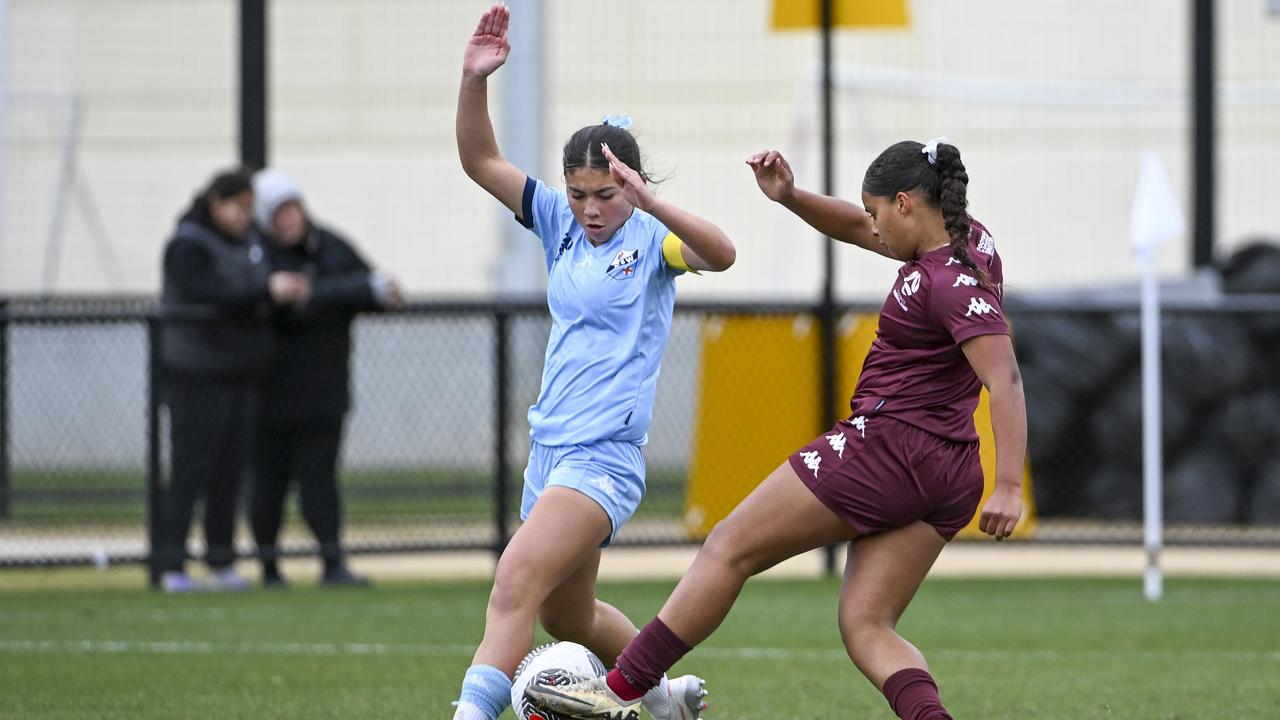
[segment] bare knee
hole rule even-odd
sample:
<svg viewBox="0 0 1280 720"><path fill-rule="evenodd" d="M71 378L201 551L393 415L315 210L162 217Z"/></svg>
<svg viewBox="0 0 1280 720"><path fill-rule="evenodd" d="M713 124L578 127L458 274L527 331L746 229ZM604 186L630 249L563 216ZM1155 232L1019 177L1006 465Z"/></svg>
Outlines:
<svg viewBox="0 0 1280 720"><path fill-rule="evenodd" d="M544 604L539 613L539 620L544 630L557 640L575 642L581 642L589 636L591 626L594 620L594 604L589 612L574 611L566 608Z"/></svg>
<svg viewBox="0 0 1280 720"><path fill-rule="evenodd" d="M856 663L859 655L869 651L875 646L877 638L883 637L885 633L896 634L896 622L890 618L880 617L864 611L842 611L839 615L839 626L843 642Z"/></svg>
<svg viewBox="0 0 1280 720"><path fill-rule="evenodd" d="M542 602L549 591L541 587L536 573L529 568L518 563L500 563L497 569L488 604L489 612L504 615L523 611L532 613Z"/></svg>
<svg viewBox="0 0 1280 720"><path fill-rule="evenodd" d="M748 547L749 538L744 537L732 522L722 521L716 525L708 536L698 554L697 561L713 564L744 579L748 578L766 569L759 560L751 556Z"/></svg>

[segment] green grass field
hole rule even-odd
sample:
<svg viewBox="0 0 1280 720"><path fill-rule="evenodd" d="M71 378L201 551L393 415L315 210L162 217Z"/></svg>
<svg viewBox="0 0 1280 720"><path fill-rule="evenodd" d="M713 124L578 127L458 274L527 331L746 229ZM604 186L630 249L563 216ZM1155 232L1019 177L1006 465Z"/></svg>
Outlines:
<svg viewBox="0 0 1280 720"><path fill-rule="evenodd" d="M18 589L0 573L8 592L0 593L0 718L446 718L482 623L486 584L385 585L369 592L313 590L171 597L142 590ZM958 718L1143 718L1280 718L1280 584L1274 581L1172 580L1159 604L1143 602L1137 580L939 580L928 581L902 623L902 631L928 654L948 706ZM721 630L675 669L707 677L713 700L710 718L734 720L788 717L893 718L884 700L856 671L844 655L834 623L837 582L760 580L751 583ZM601 594L643 623L659 607L673 583L603 585Z"/></svg>

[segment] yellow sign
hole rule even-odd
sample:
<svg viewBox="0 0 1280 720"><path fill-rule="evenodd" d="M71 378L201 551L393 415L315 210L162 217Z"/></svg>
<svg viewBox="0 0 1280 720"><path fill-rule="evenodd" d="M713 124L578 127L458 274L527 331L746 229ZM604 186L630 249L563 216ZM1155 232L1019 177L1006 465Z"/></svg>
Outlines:
<svg viewBox="0 0 1280 720"><path fill-rule="evenodd" d="M698 406L686 499L685 528L692 537L703 537L790 454L828 428L819 424L819 328L808 315L782 316L712 316L702 323L702 351ZM837 334L838 367L834 408L846 407L875 334L879 316L873 314L846 315ZM988 394L983 390L974 418L980 441L980 456L986 480L984 500L994 487L994 439L991 431ZM1024 514L1013 536L1023 538L1032 532L1036 516L1029 468L1024 471L1023 486ZM957 537L979 537L976 517Z"/></svg>
<svg viewBox="0 0 1280 720"><path fill-rule="evenodd" d="M833 27L907 27L911 24L906 0L831 0L833 4ZM778 30L817 28L821 26L821 0L772 0L772 28Z"/></svg>

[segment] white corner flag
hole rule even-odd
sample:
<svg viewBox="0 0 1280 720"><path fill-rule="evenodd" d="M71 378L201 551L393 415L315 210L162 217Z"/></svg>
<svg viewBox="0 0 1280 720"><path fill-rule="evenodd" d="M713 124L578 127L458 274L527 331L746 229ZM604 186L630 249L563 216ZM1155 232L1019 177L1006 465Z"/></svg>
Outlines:
<svg viewBox="0 0 1280 720"><path fill-rule="evenodd" d="M1142 353L1144 531L1146 562L1144 577L1144 595L1150 601L1159 600L1162 595L1162 578L1159 561L1162 544L1162 461L1160 335L1159 298L1155 252L1160 245L1185 234L1185 223L1161 156L1153 150L1142 154L1130 225L1131 242L1137 254L1142 273L1141 311Z"/></svg>
<svg viewBox="0 0 1280 720"><path fill-rule="evenodd" d="M1177 199L1160 155L1154 151L1147 150L1142 153L1133 208L1131 212L1130 234L1133 246L1139 252L1156 248L1165 242L1182 236L1185 232L1185 225Z"/></svg>

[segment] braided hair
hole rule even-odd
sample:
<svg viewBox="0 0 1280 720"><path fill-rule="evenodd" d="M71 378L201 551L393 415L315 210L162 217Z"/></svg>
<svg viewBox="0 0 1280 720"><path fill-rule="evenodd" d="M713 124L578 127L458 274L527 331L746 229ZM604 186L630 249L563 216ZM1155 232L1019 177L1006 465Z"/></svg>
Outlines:
<svg viewBox="0 0 1280 720"><path fill-rule="evenodd" d="M968 176L958 149L950 143L942 142L937 145L935 161L924 152L926 145L915 141L901 141L887 148L871 163L864 176L863 191L873 196L892 197L899 193L919 188L929 203L940 211L950 240L951 255L959 263L973 272L982 286L988 289L995 289L991 279L969 255L968 248L971 226L967 208L967 188Z"/></svg>

